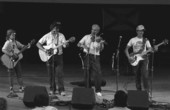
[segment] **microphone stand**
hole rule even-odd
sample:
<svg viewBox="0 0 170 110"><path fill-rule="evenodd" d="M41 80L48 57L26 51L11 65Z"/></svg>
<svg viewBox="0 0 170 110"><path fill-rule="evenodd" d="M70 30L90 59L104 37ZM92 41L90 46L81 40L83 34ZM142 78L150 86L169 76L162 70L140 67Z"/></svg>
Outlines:
<svg viewBox="0 0 170 110"><path fill-rule="evenodd" d="M86 59L87 63L86 61L87 65L86 70L87 80L86 85L87 83L86 87L89 88L90 86L89 82L90 80L90 74L89 76L90 72L89 73L90 69L90 65L89 52L89 48L88 51L86 58L88 59Z"/></svg>
<svg viewBox="0 0 170 110"><path fill-rule="evenodd" d="M152 98L152 93L153 87L152 86L153 82L153 78L154 66L154 56L155 56L154 52L155 54L154 50L152 54L152 58L151 61L152 59L151 64L151 83L150 81L151 85L150 83L151 87L151 93L150 91L151 95L151 100ZM155 39L153 39L153 47L155 44Z"/></svg>
<svg viewBox="0 0 170 110"><path fill-rule="evenodd" d="M80 52L79 55L79 56L81 60L82 66L83 71L85 69L84 64L83 58L82 57Z"/></svg>
<svg viewBox="0 0 170 110"><path fill-rule="evenodd" d="M116 70L116 91L118 91L118 77L120 73L119 72L119 50L122 36L120 36L117 49L116 56L117 61Z"/></svg>

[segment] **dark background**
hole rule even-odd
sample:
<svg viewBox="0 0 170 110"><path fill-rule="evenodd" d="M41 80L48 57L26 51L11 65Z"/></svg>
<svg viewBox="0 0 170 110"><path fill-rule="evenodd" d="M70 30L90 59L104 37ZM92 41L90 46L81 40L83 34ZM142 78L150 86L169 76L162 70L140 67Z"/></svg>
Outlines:
<svg viewBox="0 0 170 110"><path fill-rule="evenodd" d="M119 36L122 36L120 48L120 66L127 66L128 64L124 52L125 47L127 43L130 38L136 35L135 29L138 24L142 24L146 27L145 35L150 41L152 44L152 39L156 39L156 43L160 43L164 38L170 39L170 5L148 4L114 4L79 4L74 4L68 3L70 4L56 3L26 3L0 2L0 47L2 47L5 41L6 30L10 28L16 30L17 34L17 38L21 43L26 44L32 40L32 39L36 39L36 43L45 33L49 32L49 25L54 21L61 21L62 25L61 32L65 35L66 39L70 38L71 36L75 36L77 40L73 43L70 43L70 46L64 50L64 60L65 64L81 64L78 54L82 51L76 46L78 42L85 34L89 34L91 30L91 25L95 23L99 24L101 27L101 31L104 33L103 38L109 43L105 47L104 51L101 54L101 61L103 65L111 65L112 61L112 54L116 52L119 39ZM137 24L133 26L134 30L109 30L105 29L103 19L104 17L102 11L107 8L112 8L117 8L121 9L132 8L137 11L139 15L138 19ZM155 58L154 62L155 66L169 66L170 56L169 58L170 52L170 46L169 45L165 46L160 46L159 51L155 54ZM24 52L24 58L21 63L38 64L42 63L39 57L37 47L33 44L32 48Z"/></svg>

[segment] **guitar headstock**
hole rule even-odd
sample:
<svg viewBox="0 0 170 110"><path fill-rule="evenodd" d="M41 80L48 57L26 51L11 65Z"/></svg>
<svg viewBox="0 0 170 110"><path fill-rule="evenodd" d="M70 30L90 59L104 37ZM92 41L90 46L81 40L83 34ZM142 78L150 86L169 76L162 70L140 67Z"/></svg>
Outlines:
<svg viewBox="0 0 170 110"><path fill-rule="evenodd" d="M165 39L162 41L164 45L167 45L169 42L169 40L167 39Z"/></svg>
<svg viewBox="0 0 170 110"><path fill-rule="evenodd" d="M74 37L70 37L68 41L70 42L74 42L76 38Z"/></svg>

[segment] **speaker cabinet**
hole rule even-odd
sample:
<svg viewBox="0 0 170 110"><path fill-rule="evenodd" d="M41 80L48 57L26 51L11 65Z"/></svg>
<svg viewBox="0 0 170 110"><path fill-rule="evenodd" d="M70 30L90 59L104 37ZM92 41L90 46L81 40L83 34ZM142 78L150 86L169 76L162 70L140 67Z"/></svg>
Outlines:
<svg viewBox="0 0 170 110"><path fill-rule="evenodd" d="M41 86L26 86L24 91L23 102L25 105L25 106L29 107L33 107L37 106L35 102L33 101L35 101L35 97L38 95L42 95L46 97L47 97L48 100L45 100L47 101L42 103L49 103L49 98L48 93L45 87Z"/></svg>
<svg viewBox="0 0 170 110"><path fill-rule="evenodd" d="M79 108L90 109L94 107L95 103L95 97L94 90L91 88L86 88L76 87L78 88L74 88L73 91L72 99L71 103L73 108Z"/></svg>
<svg viewBox="0 0 170 110"><path fill-rule="evenodd" d="M148 93L145 91L139 91L133 90L129 90L128 93L128 98L127 103L128 107L132 109L133 110L148 110L149 108L149 100Z"/></svg>

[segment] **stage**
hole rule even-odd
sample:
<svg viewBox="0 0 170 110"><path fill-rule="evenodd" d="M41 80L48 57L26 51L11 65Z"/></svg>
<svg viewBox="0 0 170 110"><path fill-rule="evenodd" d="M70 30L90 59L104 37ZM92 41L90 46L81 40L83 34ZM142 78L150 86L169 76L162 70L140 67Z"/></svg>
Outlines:
<svg viewBox="0 0 170 110"><path fill-rule="evenodd" d="M129 74L129 69L128 69L124 67L120 67L120 74L118 77L118 83L116 83L116 72L112 71L111 67L108 65L103 65L102 68L103 75L103 79L106 81L106 85L102 87L102 92L103 96L101 97L96 97L96 104L94 108L94 110L106 110L110 107L106 107L102 106L103 100L108 101L110 101L114 99L114 95L117 89L120 90L124 90L126 91L131 90L135 90L134 76L131 74ZM157 108L156 110L166 110L170 109L170 76L169 71L170 73L170 69L167 65L167 67L162 67L161 65L156 67L153 73L152 88L152 102L153 102L149 109L149 110L153 110ZM83 80L83 70L81 69L81 65L65 64L64 67L64 80L66 96L59 96L57 93L57 98L51 101L53 101L54 102L50 102L60 110L70 110L70 109L74 110L71 106L70 101L71 103L72 93L74 88L79 87L79 86L70 84L73 82L78 82ZM42 86L46 87L47 91L49 91L48 80L48 76L46 72L46 69L45 64L41 63L42 64L24 64L22 65L23 71L23 79L25 86ZM23 93L18 93L17 91L19 87L17 83L15 83L14 89L19 97L10 98L6 98L9 93L8 75L6 69L3 65L0 65L0 97L4 97L7 101L8 106L8 110L28 110L31 108L26 107L23 102Z"/></svg>

